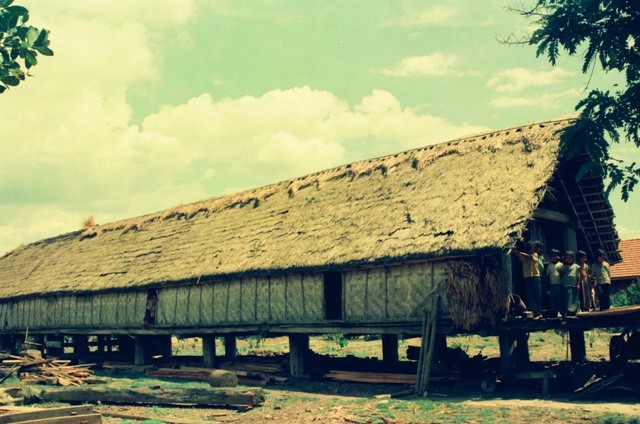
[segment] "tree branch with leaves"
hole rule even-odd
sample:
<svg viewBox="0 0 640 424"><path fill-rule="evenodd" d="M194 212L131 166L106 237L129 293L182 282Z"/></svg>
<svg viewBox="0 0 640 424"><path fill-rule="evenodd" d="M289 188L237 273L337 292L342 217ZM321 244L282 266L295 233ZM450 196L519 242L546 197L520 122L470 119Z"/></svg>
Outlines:
<svg viewBox="0 0 640 424"><path fill-rule="evenodd" d="M28 76L29 69L38 63L38 54L52 56L53 52L49 47L49 31L25 24L29 21L29 12L26 8L13 4L13 0L0 0L0 93L4 92L7 88L16 86Z"/></svg>
<svg viewBox="0 0 640 424"><path fill-rule="evenodd" d="M607 193L620 186L622 198L626 202L640 178L640 169L635 162L629 163L611 156L612 143L629 142L640 149L640 0L538 0L528 8L524 5L509 8L529 19L538 28L524 40L527 44L537 46L536 57L545 56L554 67L563 51L570 56L581 56L583 61L582 72L590 75L598 65L606 72L618 72L625 78L625 87L611 90L592 89L575 107L581 113L581 119L563 133L561 138L563 154L569 158L586 152L591 160L583 166L578 176L580 178L588 174L595 174L609 179ZM512 44L508 38L505 43Z"/></svg>

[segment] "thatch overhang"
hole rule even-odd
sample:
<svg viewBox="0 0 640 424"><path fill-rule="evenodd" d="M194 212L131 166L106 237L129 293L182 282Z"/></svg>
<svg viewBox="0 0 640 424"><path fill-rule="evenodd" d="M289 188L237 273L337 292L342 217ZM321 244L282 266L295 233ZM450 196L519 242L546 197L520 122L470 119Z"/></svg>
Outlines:
<svg viewBox="0 0 640 424"><path fill-rule="evenodd" d="M14 250L0 259L0 299L67 292L97 292L216 280L245 275L270 275L283 272L302 272L370 265L379 265L456 255L465 256L496 252L512 245L532 217L560 163L558 132L571 123L571 118L504 129L383 157L354 163L252 190L176 207L165 211L103 225L33 243ZM615 231L611 222L606 231Z"/></svg>

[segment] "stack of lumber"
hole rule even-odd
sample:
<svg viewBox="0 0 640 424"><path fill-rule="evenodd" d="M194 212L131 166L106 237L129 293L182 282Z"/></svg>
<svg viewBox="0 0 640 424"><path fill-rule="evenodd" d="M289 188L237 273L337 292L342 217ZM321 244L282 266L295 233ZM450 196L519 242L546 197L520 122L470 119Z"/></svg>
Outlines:
<svg viewBox="0 0 640 424"><path fill-rule="evenodd" d="M341 371L333 370L324 375L325 378L337 381L367 383L390 384L394 384L411 385L416 383L416 375L408 374L386 373L361 372L349 371Z"/></svg>
<svg viewBox="0 0 640 424"><path fill-rule="evenodd" d="M70 361L66 360L50 359L44 359L27 352L22 356L8 355L9 359L2 360L3 364L11 366L7 374L3 377L2 381L15 373L19 373L20 381L41 384L58 384L62 386L77 386L82 384L90 377L91 373L90 367L95 364L75 365L69 365Z"/></svg>

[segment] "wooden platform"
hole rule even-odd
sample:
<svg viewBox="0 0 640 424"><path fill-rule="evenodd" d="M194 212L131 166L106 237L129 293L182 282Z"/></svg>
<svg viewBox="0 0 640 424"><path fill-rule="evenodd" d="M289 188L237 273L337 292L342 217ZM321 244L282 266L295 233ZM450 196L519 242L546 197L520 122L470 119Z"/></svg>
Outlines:
<svg viewBox="0 0 640 424"><path fill-rule="evenodd" d="M601 317L621 317L623 316L628 317L636 315L640 316L640 305L634 305L632 306L616 307L611 309L600 311L579 312L577 315L579 319L591 319Z"/></svg>
<svg viewBox="0 0 640 424"><path fill-rule="evenodd" d="M622 328L636 327L640 328L640 305L614 308L604 311L579 312L576 316L568 316L564 318L551 318L536 320L519 318L513 319L498 323L497 327L498 332L505 331L515 330L531 332L544 331L552 329L565 330L581 330L585 331L597 328L624 327Z"/></svg>

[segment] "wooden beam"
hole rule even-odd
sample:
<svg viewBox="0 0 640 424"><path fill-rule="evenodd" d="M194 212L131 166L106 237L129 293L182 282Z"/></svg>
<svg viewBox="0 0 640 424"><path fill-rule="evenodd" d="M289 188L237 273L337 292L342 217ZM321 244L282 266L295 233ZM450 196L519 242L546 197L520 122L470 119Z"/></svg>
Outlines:
<svg viewBox="0 0 640 424"><path fill-rule="evenodd" d="M216 351L215 340L215 336L207 334L201 336L202 341L203 359L203 365L208 368L214 368L217 364Z"/></svg>
<svg viewBox="0 0 640 424"><path fill-rule="evenodd" d="M513 352L515 348L514 338L512 337L511 333L507 332L503 332L498 336L500 353L501 369L502 373L508 375L512 373L514 365L513 360Z"/></svg>
<svg viewBox="0 0 640 424"><path fill-rule="evenodd" d="M144 365L148 363L149 356L148 351L148 345L147 336L136 336L134 339L135 343L134 364L137 365Z"/></svg>
<svg viewBox="0 0 640 424"><path fill-rule="evenodd" d="M394 334L381 334L382 342L382 352L383 362L390 364L394 364L399 361L398 346L398 336Z"/></svg>
<svg viewBox="0 0 640 424"><path fill-rule="evenodd" d="M224 388L202 387L194 388L182 386L176 387L161 387L163 388L139 386L133 388L105 384L62 387L48 387L44 389L34 390L33 396L44 401L75 402L99 402L107 404L118 404L181 405L223 406L238 405L254 406L264 401L264 392L259 388Z"/></svg>
<svg viewBox="0 0 640 424"><path fill-rule="evenodd" d="M228 360L232 360L236 358L237 354L237 349L236 336L234 335L228 335L224 337L225 353L225 359Z"/></svg>
<svg viewBox="0 0 640 424"><path fill-rule="evenodd" d="M572 219L567 215L557 211L541 208L539 208L534 211L533 216L534 218L543 219L556 222L563 223L569 223Z"/></svg>
<svg viewBox="0 0 640 424"><path fill-rule="evenodd" d="M584 331L580 330L569 330L569 337L571 356L571 360L576 363L583 362L586 358L586 346L584 334Z"/></svg>

